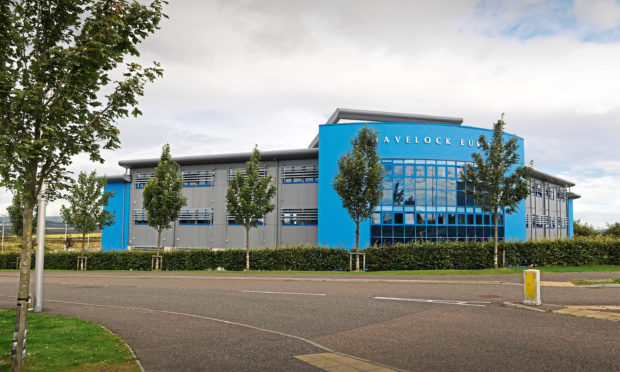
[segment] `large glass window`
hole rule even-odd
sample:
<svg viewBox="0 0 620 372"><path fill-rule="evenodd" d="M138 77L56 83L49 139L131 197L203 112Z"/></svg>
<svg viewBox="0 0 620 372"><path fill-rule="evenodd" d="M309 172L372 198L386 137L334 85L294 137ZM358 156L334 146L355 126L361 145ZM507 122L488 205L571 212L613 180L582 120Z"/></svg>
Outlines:
<svg viewBox="0 0 620 372"><path fill-rule="evenodd" d="M381 161L386 171L384 175L383 192L380 205L373 215L371 222L371 243L376 244L391 244L412 241L473 240L482 241L493 237L493 224L492 217L475 204L474 200L465 193L465 185L460 178L465 162L417 159L385 159ZM500 240L504 237L503 215L500 214L498 230Z"/></svg>

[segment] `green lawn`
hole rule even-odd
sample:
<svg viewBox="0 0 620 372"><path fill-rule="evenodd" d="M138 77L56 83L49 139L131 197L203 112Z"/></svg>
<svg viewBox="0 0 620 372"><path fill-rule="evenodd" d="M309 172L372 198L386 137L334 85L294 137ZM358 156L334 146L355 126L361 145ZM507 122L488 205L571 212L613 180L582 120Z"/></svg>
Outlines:
<svg viewBox="0 0 620 372"><path fill-rule="evenodd" d="M139 372L140 369L131 353L120 338L94 323L78 319L30 313L28 317L27 356L24 371L92 371L101 370L119 372ZM0 310L0 371L10 371L10 348L16 316L14 311Z"/></svg>
<svg viewBox="0 0 620 372"><path fill-rule="evenodd" d="M615 278L615 279L585 280L572 280L573 284L578 285L585 285L606 284L620 284L620 278Z"/></svg>

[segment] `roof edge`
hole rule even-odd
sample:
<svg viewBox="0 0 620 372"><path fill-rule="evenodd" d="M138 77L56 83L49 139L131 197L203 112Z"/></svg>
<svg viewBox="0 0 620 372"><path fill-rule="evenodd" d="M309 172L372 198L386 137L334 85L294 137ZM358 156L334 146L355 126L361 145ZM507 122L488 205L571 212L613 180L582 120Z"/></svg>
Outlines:
<svg viewBox="0 0 620 372"><path fill-rule="evenodd" d="M172 160L180 165L218 164L225 163L231 163L244 162L249 160L251 152L237 153L180 157L173 157ZM294 149L292 150L267 151L261 152L261 161L295 160L306 159L318 159L318 149ZM148 159L122 160L117 163L124 168L141 168L154 167L159 163L159 158L152 158Z"/></svg>
<svg viewBox="0 0 620 372"><path fill-rule="evenodd" d="M544 181L550 182L564 187L571 187L575 186L575 183L563 179L549 174L538 170L533 168L532 167L531 177Z"/></svg>

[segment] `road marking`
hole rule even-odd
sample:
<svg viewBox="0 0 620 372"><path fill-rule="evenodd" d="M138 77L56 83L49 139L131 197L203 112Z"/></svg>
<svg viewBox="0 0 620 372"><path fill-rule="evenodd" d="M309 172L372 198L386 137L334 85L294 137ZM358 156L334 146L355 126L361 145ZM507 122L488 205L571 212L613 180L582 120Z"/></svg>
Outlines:
<svg viewBox="0 0 620 372"><path fill-rule="evenodd" d="M320 353L316 354L297 355L295 358L322 369L329 372L346 371L382 372L392 372L395 370L375 364L341 355L333 353Z"/></svg>
<svg viewBox="0 0 620 372"><path fill-rule="evenodd" d="M575 287L575 285L571 282L566 282L548 281L541 281L540 284L542 286L562 287Z"/></svg>
<svg viewBox="0 0 620 372"><path fill-rule="evenodd" d="M418 299L406 298L384 297L379 297L375 296L374 299L381 300L401 301L412 302L431 303L446 304L466 306L478 306L482 307L487 306L484 304L489 304L492 302L484 301L467 301L445 300Z"/></svg>
<svg viewBox="0 0 620 372"><path fill-rule="evenodd" d="M326 296L326 294L316 293L309 293L289 292L264 291L242 290L241 292L247 293L251 293L272 294L276 294L295 295L299 295L318 296Z"/></svg>
<svg viewBox="0 0 620 372"><path fill-rule="evenodd" d="M47 299L46 302L51 302L68 304L80 306L87 306L104 308L119 309L152 313L159 313L193 318L216 322L224 324L242 327L259 331L278 335L301 341L328 352L347 357L357 360L370 363L370 361L365 359L354 356L349 354L338 352L327 347L310 340L303 337L268 329L250 325L226 320L194 314L146 308L114 305L99 304ZM9 298L15 298L12 296L0 295L0 297ZM398 371L400 370L393 367L386 366L385 368L389 368Z"/></svg>

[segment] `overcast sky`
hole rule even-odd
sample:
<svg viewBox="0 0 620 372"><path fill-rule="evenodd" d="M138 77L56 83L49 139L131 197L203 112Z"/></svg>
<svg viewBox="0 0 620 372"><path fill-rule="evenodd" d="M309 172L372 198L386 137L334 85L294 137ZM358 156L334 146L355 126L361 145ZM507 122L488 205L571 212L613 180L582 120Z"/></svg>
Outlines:
<svg viewBox="0 0 620 372"><path fill-rule="evenodd" d="M120 159L159 158L162 144L170 143L174 156L250 151L255 142L261 150L305 148L318 132L318 128L337 107L463 117L465 125L490 128L504 111L508 132L524 137L526 163L533 159L536 168L577 183L572 190L583 197L575 202L574 217L598 226L620 221L620 149L620 2L615 0L535 1L459 1L262 0L173 0L166 10L170 18L163 23L161 31L142 45L142 62L161 61L166 76L148 87L141 101L142 118L119 121L122 149L104 154L105 164L93 164L85 157L75 158L74 172L96 169L99 174L115 175L125 172L117 164ZM0 192L0 215L4 214L12 195ZM59 215L60 200L48 206L48 215Z"/></svg>

